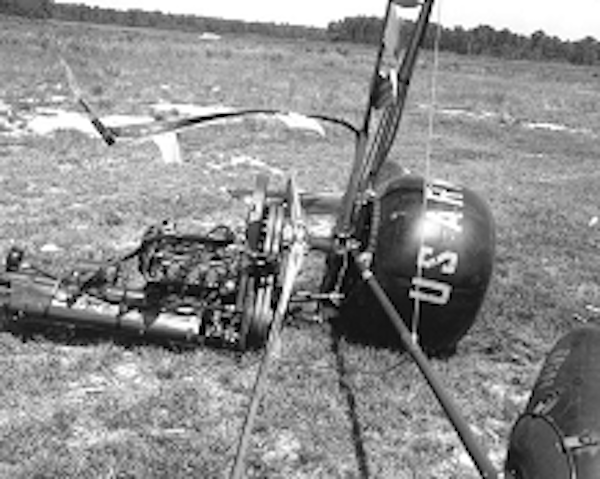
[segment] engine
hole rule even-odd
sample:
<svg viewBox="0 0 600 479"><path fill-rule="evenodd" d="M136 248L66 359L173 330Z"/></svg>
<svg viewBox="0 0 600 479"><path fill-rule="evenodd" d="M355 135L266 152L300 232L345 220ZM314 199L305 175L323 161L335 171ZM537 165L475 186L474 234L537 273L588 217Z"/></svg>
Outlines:
<svg viewBox="0 0 600 479"><path fill-rule="evenodd" d="M236 234L227 226L220 226L205 234L181 233L169 222L149 228L145 233L138 248L121 258L107 262L79 261L67 275L57 277L34 266L26 259L24 250L12 247L6 258L6 271L0 275L0 295L8 327L32 323L44 325L65 324L70 326L106 329L135 335L245 349L262 346L268 335L278 298L282 265L285 264L288 243L293 240L293 228L287 215L290 208L285 198L266 196L266 180L261 178L257 183L245 232ZM286 230L289 242L284 240Z"/></svg>

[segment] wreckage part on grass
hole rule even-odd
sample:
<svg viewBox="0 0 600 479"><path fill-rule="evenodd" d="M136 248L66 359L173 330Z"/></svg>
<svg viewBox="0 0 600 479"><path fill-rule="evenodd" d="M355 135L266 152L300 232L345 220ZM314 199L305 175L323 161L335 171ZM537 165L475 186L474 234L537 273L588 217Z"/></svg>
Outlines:
<svg viewBox="0 0 600 479"><path fill-rule="evenodd" d="M579 327L561 337L548 355L534 386L532 395L524 412L514 425L510 438L508 455L505 469L516 478L573 479L595 479L600 477L600 417L600 328L596 325Z"/></svg>
<svg viewBox="0 0 600 479"><path fill-rule="evenodd" d="M43 325L64 324L76 327L105 329L119 333L243 349L262 346L267 338L279 298L282 274L289 265L290 248L298 241L307 242L306 226L298 220L299 196L268 197L266 176L259 176L250 207L245 233L237 234L225 226L217 226L207 234L184 234L178 232L171 222L148 228L138 248L120 259L109 262L80 261L67 276L59 278L41 271L29 263L23 250L12 248L6 257L6 270L3 274L3 301L11 324L18 326L29 322ZM131 269L136 269L137 280L131 277Z"/></svg>

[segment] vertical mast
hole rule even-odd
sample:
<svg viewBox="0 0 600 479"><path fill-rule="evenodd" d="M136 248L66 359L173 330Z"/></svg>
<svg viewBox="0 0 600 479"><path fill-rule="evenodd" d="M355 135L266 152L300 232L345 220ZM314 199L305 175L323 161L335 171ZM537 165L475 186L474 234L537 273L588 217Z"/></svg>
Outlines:
<svg viewBox="0 0 600 479"><path fill-rule="evenodd" d="M384 24L380 37L380 42L376 61L371 80L367 106L362 125L357 138L355 150L354 163L342 203L342 207L336 227L336 234L341 235L348 235L351 229L355 208L355 204L364 188L366 179L373 177L386 158L395 138L404 107L406 97L420 48L424 39L432 9L434 0L424 0L408 46L401 65L397 74L398 91L395 99L392 104L387 106L379 123L373 142L369 145L369 132L372 114L375 107L373 103L375 90L378 84L380 72L383 63L384 49L384 36L387 24L390 18L391 10L396 1L388 0Z"/></svg>

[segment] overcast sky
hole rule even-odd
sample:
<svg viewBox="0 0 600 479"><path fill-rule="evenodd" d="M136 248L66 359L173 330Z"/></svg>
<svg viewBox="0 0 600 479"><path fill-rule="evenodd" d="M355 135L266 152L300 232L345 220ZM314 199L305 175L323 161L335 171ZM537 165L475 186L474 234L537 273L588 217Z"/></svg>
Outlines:
<svg viewBox="0 0 600 479"><path fill-rule="evenodd" d="M565 2L558 0L436 0L436 8L441 7L441 24L447 27L458 25L470 28L483 24L490 25L497 29L507 28L517 33L528 35L537 30L542 30L549 35L555 35L567 40L577 40L589 35L600 40L600 0L572 0ZM176 13L188 13L205 16L309 25L326 26L330 21L356 15L382 15L386 4L385 0L169 0L73 0L68 3L82 3L104 7L121 9L136 8L147 10L158 10ZM433 19L437 19L436 12Z"/></svg>

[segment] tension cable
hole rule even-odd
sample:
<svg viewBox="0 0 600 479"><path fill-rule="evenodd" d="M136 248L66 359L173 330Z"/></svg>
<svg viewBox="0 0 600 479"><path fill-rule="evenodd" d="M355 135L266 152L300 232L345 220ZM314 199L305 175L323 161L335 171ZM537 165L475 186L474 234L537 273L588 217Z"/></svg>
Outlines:
<svg viewBox="0 0 600 479"><path fill-rule="evenodd" d="M433 59L432 72L430 82L430 103L428 111L428 128L424 164L424 168L422 206L422 215L423 221L419 230L419 248L417 254L416 264L417 268L417 279L423 280L423 264L420 252L424 251L424 246L428 207L428 192L431 187L432 180L431 175L431 163L434 135L434 124L437 101L437 80L439 72L439 60L440 42L442 30L441 23L441 17L442 1L438 0L436 8L436 26L433 49ZM414 342L418 342L418 330L420 322L421 308L421 298L415 294L413 306L413 312L411 324L411 335Z"/></svg>

